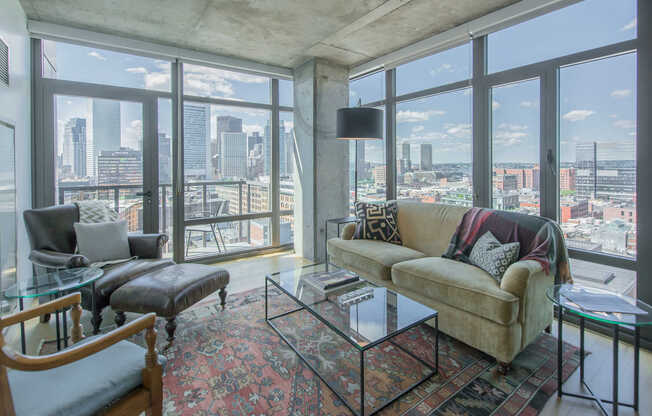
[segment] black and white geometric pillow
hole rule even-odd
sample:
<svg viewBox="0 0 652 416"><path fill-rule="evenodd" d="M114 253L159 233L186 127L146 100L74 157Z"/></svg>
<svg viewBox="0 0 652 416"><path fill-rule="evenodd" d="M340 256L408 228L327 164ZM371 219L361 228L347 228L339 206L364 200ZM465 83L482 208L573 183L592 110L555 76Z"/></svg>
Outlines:
<svg viewBox="0 0 652 416"><path fill-rule="evenodd" d="M395 244L402 245L402 242L398 228L397 220L398 214L398 207L396 201L392 201L382 204L375 204L371 203L357 202L355 206L356 217L359 218L353 238L356 239L366 239L383 241Z"/></svg>
<svg viewBox="0 0 652 416"><path fill-rule="evenodd" d="M473 247L469 258L472 264L477 266L489 273L495 279L500 283L505 272L510 265L518 261L520 248L520 242L501 244L491 232L487 232L478 239Z"/></svg>

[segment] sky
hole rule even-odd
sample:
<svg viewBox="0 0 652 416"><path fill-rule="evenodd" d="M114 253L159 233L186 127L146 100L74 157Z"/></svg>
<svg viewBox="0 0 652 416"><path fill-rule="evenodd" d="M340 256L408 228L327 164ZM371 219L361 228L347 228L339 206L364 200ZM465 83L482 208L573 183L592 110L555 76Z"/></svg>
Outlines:
<svg viewBox="0 0 652 416"><path fill-rule="evenodd" d="M636 0L586 0L579 3L489 35L488 40L488 72L492 73L635 38L636 34ZM635 139L636 55L633 53L563 68L560 72L560 162L575 161L575 143L591 141L621 141ZM401 158L401 143L411 143L411 160L419 160L419 143L433 144L433 163L471 162L472 95L470 88L397 104L397 156ZM539 158L540 79L536 78L511 85L497 86L491 89L492 111L492 146L495 163L506 162L535 163ZM396 90L399 95L465 80L471 78L472 54L470 43L397 67ZM384 96L384 73L380 72L350 83L350 105L382 100ZM366 142L366 160L378 163L384 163L384 143Z"/></svg>

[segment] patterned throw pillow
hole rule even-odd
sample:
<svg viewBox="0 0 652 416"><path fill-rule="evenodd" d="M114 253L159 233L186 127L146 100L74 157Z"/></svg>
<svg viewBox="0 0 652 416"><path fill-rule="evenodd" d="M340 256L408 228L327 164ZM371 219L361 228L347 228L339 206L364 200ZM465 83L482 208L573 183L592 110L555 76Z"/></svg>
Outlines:
<svg viewBox="0 0 652 416"><path fill-rule="evenodd" d="M488 231L478 239L473 247L469 258L472 264L484 270L500 283L505 272L509 266L518 260L520 246L520 242L501 244L492 233Z"/></svg>
<svg viewBox="0 0 652 416"><path fill-rule="evenodd" d="M396 202L392 201L384 204L369 204L362 202L357 202L355 206L356 217L359 218L353 239L363 239L378 240L396 244L402 245L402 241L399 233L397 221L398 213L398 207Z"/></svg>

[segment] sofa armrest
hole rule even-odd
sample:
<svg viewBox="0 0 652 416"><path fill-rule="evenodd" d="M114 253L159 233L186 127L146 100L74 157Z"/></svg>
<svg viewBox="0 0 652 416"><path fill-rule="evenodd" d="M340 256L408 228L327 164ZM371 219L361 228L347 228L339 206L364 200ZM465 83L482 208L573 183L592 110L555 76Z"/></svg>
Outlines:
<svg viewBox="0 0 652 416"><path fill-rule="evenodd" d="M355 230L356 224L357 223L354 222L346 224L342 230L341 238L344 240L351 240L353 237Z"/></svg>
<svg viewBox="0 0 652 416"><path fill-rule="evenodd" d="M48 268L58 269L80 267L86 267L90 265L90 261L85 256L78 254L63 253L42 249L32 250L29 256L29 260L36 265Z"/></svg>
<svg viewBox="0 0 652 416"><path fill-rule="evenodd" d="M162 258L162 248L167 243L168 239L167 235L163 234L132 234L128 236L131 254L131 255L146 259L149 258Z"/></svg>
<svg viewBox="0 0 652 416"><path fill-rule="evenodd" d="M501 289L516 296L520 299L518 320L523 326L523 347L533 340L544 329L552 323L552 305L546 295L546 290L554 284L554 276L544 272L539 262L532 260L515 262L506 271L501 282Z"/></svg>

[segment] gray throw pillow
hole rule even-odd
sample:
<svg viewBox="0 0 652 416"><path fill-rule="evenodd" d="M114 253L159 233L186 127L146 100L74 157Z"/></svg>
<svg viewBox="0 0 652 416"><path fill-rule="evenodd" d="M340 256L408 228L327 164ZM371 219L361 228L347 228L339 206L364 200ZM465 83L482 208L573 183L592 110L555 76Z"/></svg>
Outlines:
<svg viewBox="0 0 652 416"><path fill-rule="evenodd" d="M473 247L469 258L472 264L484 270L500 283L505 272L510 265L518 261L520 248L520 242L501 244L492 233L488 231L477 240Z"/></svg>
<svg viewBox="0 0 652 416"><path fill-rule="evenodd" d="M128 239L128 228L125 220L114 222L90 223L74 223L74 228L77 239L79 253L87 257L91 263L128 259L131 255Z"/></svg>

